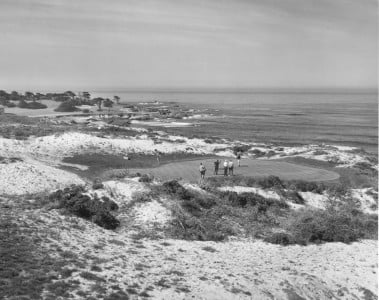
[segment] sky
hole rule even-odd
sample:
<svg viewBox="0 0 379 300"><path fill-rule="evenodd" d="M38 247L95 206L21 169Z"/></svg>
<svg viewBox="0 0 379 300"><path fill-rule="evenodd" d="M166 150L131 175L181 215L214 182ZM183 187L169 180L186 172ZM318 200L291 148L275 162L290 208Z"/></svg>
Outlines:
<svg viewBox="0 0 379 300"><path fill-rule="evenodd" d="M378 74L378 4L376 0L166 0L0 0L0 89L37 90L71 89L75 90L181 88L352 88L377 88Z"/></svg>

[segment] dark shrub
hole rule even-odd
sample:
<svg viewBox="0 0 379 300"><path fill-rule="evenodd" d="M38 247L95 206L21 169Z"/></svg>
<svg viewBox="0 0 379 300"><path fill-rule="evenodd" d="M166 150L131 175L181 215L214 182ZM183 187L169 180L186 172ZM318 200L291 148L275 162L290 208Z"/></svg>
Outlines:
<svg viewBox="0 0 379 300"><path fill-rule="evenodd" d="M260 157L261 157L265 155L267 153L265 152L264 152L258 149L255 149L251 150L251 153L255 155L253 156Z"/></svg>
<svg viewBox="0 0 379 300"><path fill-rule="evenodd" d="M28 103L24 100L19 100L18 105L16 105L20 108L28 108Z"/></svg>
<svg viewBox="0 0 379 300"><path fill-rule="evenodd" d="M35 101L28 103L27 108L30 109L43 109L47 108L47 106L41 103L37 102L33 102Z"/></svg>
<svg viewBox="0 0 379 300"><path fill-rule="evenodd" d="M264 241L275 244L286 245L294 244L295 242L293 236L287 233L283 232L276 232L278 233L274 233L264 239Z"/></svg>
<svg viewBox="0 0 379 300"><path fill-rule="evenodd" d="M178 197L184 200L188 200L191 199L191 193L187 190L175 180L173 180L171 181L165 182L163 185L164 190L168 193L177 195Z"/></svg>
<svg viewBox="0 0 379 300"><path fill-rule="evenodd" d="M231 205L236 206L244 207L247 206L257 206L259 211L263 211L262 212L266 211L269 206L276 206L284 208L288 208L288 205L284 202L273 199L265 198L257 194L253 193L244 193L238 194L235 192L226 192L222 194L225 200L226 199Z"/></svg>
<svg viewBox="0 0 379 300"><path fill-rule="evenodd" d="M296 204L305 204L305 201L301 195L297 192L292 190L289 190L285 192L283 190L283 195L286 199L288 201L292 202Z"/></svg>
<svg viewBox="0 0 379 300"><path fill-rule="evenodd" d="M16 104L13 102L9 102L11 101L7 102L5 106L10 107L8 108L16 107Z"/></svg>
<svg viewBox="0 0 379 300"><path fill-rule="evenodd" d="M216 200L210 196L194 195L193 201L199 205L200 207L204 208L209 209L215 205L216 205Z"/></svg>
<svg viewBox="0 0 379 300"><path fill-rule="evenodd" d="M106 197L102 197L102 200L96 197L92 199L87 195L83 195L84 189L83 187L74 185L69 188L65 188L64 190L59 190L49 195L49 200L58 202L57 208L62 208L73 214L85 219L89 219L101 227L108 229L115 229L119 224L119 222L109 211L118 209L118 205L113 201Z"/></svg>
<svg viewBox="0 0 379 300"><path fill-rule="evenodd" d="M300 180L298 180L289 182L288 183L289 187L294 190L298 190L304 192L312 192L321 194L326 188L322 183L309 182Z"/></svg>
<svg viewBox="0 0 379 300"><path fill-rule="evenodd" d="M37 102L29 102L29 103L24 100L20 100L17 106L20 108L33 109L43 109L47 108L47 106L41 103Z"/></svg>
<svg viewBox="0 0 379 300"><path fill-rule="evenodd" d="M118 210L119 207L117 203L107 197L103 196L101 199L103 202L106 208L107 209L111 211Z"/></svg>
<svg viewBox="0 0 379 300"><path fill-rule="evenodd" d="M249 145L237 145L232 148L233 152L235 155L239 152L246 152L252 147Z"/></svg>
<svg viewBox="0 0 379 300"><path fill-rule="evenodd" d="M117 228L120 224L119 220L118 220L111 214L107 211L100 211L93 216L92 221L96 224L106 229L113 229Z"/></svg>
<svg viewBox="0 0 379 300"><path fill-rule="evenodd" d="M143 174L139 179L138 181L140 182L149 183L153 181L154 177L150 175L146 174Z"/></svg>
<svg viewBox="0 0 379 300"><path fill-rule="evenodd" d="M105 99L103 103L103 106L106 107L112 107L114 103L113 101L109 99Z"/></svg>
<svg viewBox="0 0 379 300"><path fill-rule="evenodd" d="M92 186L93 189L95 190L100 189L104 189L104 186L102 182L94 182Z"/></svg>
<svg viewBox="0 0 379 300"><path fill-rule="evenodd" d="M313 155L317 156L320 155L326 155L329 153L323 150L315 150L313 153Z"/></svg>
<svg viewBox="0 0 379 300"><path fill-rule="evenodd" d="M293 236L296 243L302 244L306 244L310 242L319 242L323 241L328 242L340 242L349 243L357 240L361 238L376 238L378 222L376 216L369 216L364 214L358 210L353 208L349 204L341 207L331 207L326 210L302 211L297 212L297 214L291 222L288 229Z"/></svg>
<svg viewBox="0 0 379 300"><path fill-rule="evenodd" d="M181 207L191 214L192 215L196 216L200 216L201 212L201 208L200 205L197 204L196 201L192 200L186 200L181 203Z"/></svg>
<svg viewBox="0 0 379 300"><path fill-rule="evenodd" d="M54 110L57 112L74 112L80 110L75 106L75 102L71 100L68 100L63 102Z"/></svg>
<svg viewBox="0 0 379 300"><path fill-rule="evenodd" d="M284 188L284 186L282 182L279 177L274 176L271 176L264 178L258 181L258 183L261 187L265 189L270 188L276 187L280 188Z"/></svg>

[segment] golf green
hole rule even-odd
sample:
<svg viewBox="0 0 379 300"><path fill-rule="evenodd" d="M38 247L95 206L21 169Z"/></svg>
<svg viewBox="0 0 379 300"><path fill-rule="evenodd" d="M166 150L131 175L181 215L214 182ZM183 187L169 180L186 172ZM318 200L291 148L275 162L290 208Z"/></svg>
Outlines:
<svg viewBox="0 0 379 300"><path fill-rule="evenodd" d="M326 181L339 179L339 174L323 169L305 166L281 161L271 160L263 160L245 159L241 161L241 167L238 167L236 161L234 161L234 175L241 175L257 177L264 177L272 175L277 176L284 180ZM206 173L206 177L213 176L214 168L213 162L216 160L208 158L203 160L196 160L176 162L161 165L154 168L132 169L129 171L133 172L148 173L163 180L178 179L180 178L192 182L198 182L200 177L199 170L200 163L204 164L207 170ZM223 160L221 160L219 174L218 176L222 176L223 171L222 168Z"/></svg>

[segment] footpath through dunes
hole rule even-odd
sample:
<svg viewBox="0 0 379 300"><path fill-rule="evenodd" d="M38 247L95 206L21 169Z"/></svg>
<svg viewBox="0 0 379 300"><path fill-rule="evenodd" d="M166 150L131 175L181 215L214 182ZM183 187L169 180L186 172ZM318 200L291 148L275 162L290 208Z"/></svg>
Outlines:
<svg viewBox="0 0 379 300"><path fill-rule="evenodd" d="M265 160L243 159L241 162L241 167L238 167L234 159L234 175L240 175L257 177L276 176L284 180L326 181L335 180L339 178L339 174L335 172L323 169L305 166L281 161L271 160ZM219 176L222 176L223 170L222 166L224 158L217 157L212 159L209 158L200 160L190 160L165 164L152 168L134 168L130 170L133 172L148 173L163 180L167 180L181 178L191 182L196 182L200 180L199 168L200 162L204 164L207 170L206 173L206 177L213 176L214 166L213 162L217 159L221 159L219 172Z"/></svg>

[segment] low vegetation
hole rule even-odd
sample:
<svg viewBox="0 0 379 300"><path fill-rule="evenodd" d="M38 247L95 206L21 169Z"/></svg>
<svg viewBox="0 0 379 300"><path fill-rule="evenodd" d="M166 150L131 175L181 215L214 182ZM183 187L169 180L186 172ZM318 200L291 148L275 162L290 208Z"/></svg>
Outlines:
<svg viewBox="0 0 379 300"><path fill-rule="evenodd" d="M377 216L364 214L349 204L345 204L341 206L332 205L326 210L303 210L290 214L287 224L283 226L286 231L274 233L265 238L266 241L273 243L285 245L294 244L298 244L305 245L310 243L331 242L341 242L348 243L362 239L377 239L377 231L378 223Z"/></svg>
<svg viewBox="0 0 379 300"><path fill-rule="evenodd" d="M155 187L154 193L169 195L175 204L170 207L173 213L174 218L168 230L168 235L174 238L193 240L206 240L221 241L233 235L261 238L268 242L285 245L294 244L299 244L303 245L311 243L328 242L342 242L349 243L364 238L376 238L378 223L376 217L362 213L352 201L343 204L331 201L327 210L309 209L291 210L286 202L281 200L266 198L254 193L220 192L210 186L206 186L207 191L201 192L186 189L178 182L174 180L163 183L161 187ZM326 188L320 184L310 184L299 181L282 183L278 178L271 177L254 181L247 177L247 183L273 188L282 191L282 196L293 202L300 204L304 204L304 200L295 189L320 193ZM288 186L295 190L287 190Z"/></svg>
<svg viewBox="0 0 379 300"><path fill-rule="evenodd" d="M68 100L63 102L54 110L57 112L72 112L79 111L79 109L74 105L76 105L74 101L70 100Z"/></svg>
<svg viewBox="0 0 379 300"><path fill-rule="evenodd" d="M17 105L19 108L32 109L43 109L47 108L47 106L39 102L31 101L33 102L28 102L24 100L20 100Z"/></svg>
<svg viewBox="0 0 379 300"><path fill-rule="evenodd" d="M251 193L238 194L229 192L223 193L201 193L186 189L175 180L166 182L160 187L156 188L156 192L161 193L165 193L172 198L174 203L171 207L174 217L171 226L168 230L168 235L175 238L194 240L208 240L221 241L225 239L229 236L238 235L254 236L258 237L263 235L270 228L275 227L278 223L274 216L280 217L288 207L284 202L264 198L258 195Z"/></svg>
<svg viewBox="0 0 379 300"><path fill-rule="evenodd" d="M58 209L62 209L79 217L89 220L106 229L114 229L118 227L120 223L110 212L118 209L118 205L113 201L106 197L100 199L96 197L92 198L84 193L85 191L83 187L74 185L69 188L65 188L64 190L59 190L49 195L48 198L54 204L53 207Z"/></svg>

